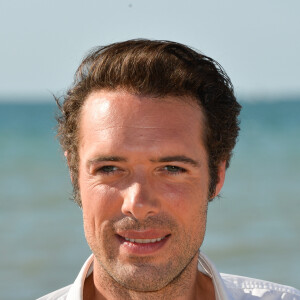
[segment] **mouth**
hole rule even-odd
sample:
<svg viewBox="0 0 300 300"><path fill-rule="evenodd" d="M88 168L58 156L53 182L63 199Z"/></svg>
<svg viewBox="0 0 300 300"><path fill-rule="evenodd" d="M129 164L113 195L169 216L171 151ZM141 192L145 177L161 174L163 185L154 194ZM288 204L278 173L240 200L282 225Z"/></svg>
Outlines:
<svg viewBox="0 0 300 300"><path fill-rule="evenodd" d="M155 243L160 241L166 238L168 236L165 236L160 238L154 239L132 239L124 237L125 240L128 241L129 241L133 243L139 243L143 244L150 243Z"/></svg>
<svg viewBox="0 0 300 300"><path fill-rule="evenodd" d="M171 234L163 235L159 237L143 238L140 236L125 236L117 234L118 235L116 235L120 243L120 251L125 254L129 255L148 256L152 254L154 255L157 252L164 248L170 238ZM135 235L140 235L138 234L132 234Z"/></svg>

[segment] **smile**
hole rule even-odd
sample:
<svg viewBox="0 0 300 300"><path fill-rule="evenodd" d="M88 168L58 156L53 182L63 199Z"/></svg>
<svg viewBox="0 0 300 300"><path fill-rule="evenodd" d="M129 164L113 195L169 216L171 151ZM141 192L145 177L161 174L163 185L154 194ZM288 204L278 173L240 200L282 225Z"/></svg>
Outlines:
<svg viewBox="0 0 300 300"><path fill-rule="evenodd" d="M144 244L149 243L153 243L158 242L164 239L165 237L165 236L160 238L154 239L131 239L124 237L125 240L128 241L135 243L140 243Z"/></svg>
<svg viewBox="0 0 300 300"><path fill-rule="evenodd" d="M126 255L130 255L131 257L138 256L145 256L154 255L168 244L171 236L171 234L165 234L167 235L160 234L156 234L156 237L159 236L157 239L153 233L143 233L143 237L141 233L135 232L136 233L131 232L129 237L122 236L117 234L116 236L119 241L120 248L120 252Z"/></svg>

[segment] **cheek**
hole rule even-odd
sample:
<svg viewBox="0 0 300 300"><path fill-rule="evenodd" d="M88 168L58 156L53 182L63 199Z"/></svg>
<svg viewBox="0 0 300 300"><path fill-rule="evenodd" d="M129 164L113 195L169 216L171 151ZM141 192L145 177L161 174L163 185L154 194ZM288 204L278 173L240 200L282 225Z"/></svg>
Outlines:
<svg viewBox="0 0 300 300"><path fill-rule="evenodd" d="M206 217L206 211L208 199L207 198L207 187L205 184L201 184L198 180L189 184L178 184L174 185L170 184L164 186L161 195L165 200L166 206L166 210L176 216L182 223L189 224L196 221L198 223L204 221Z"/></svg>
<svg viewBox="0 0 300 300"><path fill-rule="evenodd" d="M110 219L116 216L118 209L120 212L119 202L120 196L119 192L115 189L106 185L89 184L85 188L81 188L81 193L83 214L86 220L94 220L94 222L99 223L105 220Z"/></svg>
<svg viewBox="0 0 300 300"><path fill-rule="evenodd" d="M116 190L104 185L91 185L81 189L82 204L83 218L83 222L85 234L88 243L92 249L96 249L100 244L107 232L111 230L109 225L111 220L119 216L120 210L118 198L119 193Z"/></svg>

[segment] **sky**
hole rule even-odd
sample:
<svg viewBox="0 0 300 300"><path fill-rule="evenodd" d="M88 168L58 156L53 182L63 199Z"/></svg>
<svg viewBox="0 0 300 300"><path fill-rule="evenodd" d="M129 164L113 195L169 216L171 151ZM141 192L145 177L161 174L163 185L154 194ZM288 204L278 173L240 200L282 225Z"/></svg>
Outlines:
<svg viewBox="0 0 300 300"><path fill-rule="evenodd" d="M162 39L180 42L188 45L217 60L224 68L232 80L237 94L252 98L258 95L269 97L288 96L300 96L300 16L300 0L254 0L250 1L232 0L211 0L207 1L195 0L109 0L104 1L100 0L0 0L0 99L17 96L25 99L35 95L40 97L63 93L71 85L74 73L84 55L93 47L119 41L136 38Z"/></svg>

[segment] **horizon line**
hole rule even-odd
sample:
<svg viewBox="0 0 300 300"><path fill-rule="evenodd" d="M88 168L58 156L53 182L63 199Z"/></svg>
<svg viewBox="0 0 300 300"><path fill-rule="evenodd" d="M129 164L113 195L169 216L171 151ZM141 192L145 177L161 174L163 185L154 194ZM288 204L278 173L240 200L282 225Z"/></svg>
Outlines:
<svg viewBox="0 0 300 300"><path fill-rule="evenodd" d="M300 92L298 93L276 93L272 94L268 93L236 93L236 97L239 102L271 102L294 101L300 101ZM4 103L9 104L9 103L22 104L46 104L55 103L53 96L49 94L33 93L27 93L23 95L18 93L14 94L0 93L0 104Z"/></svg>

